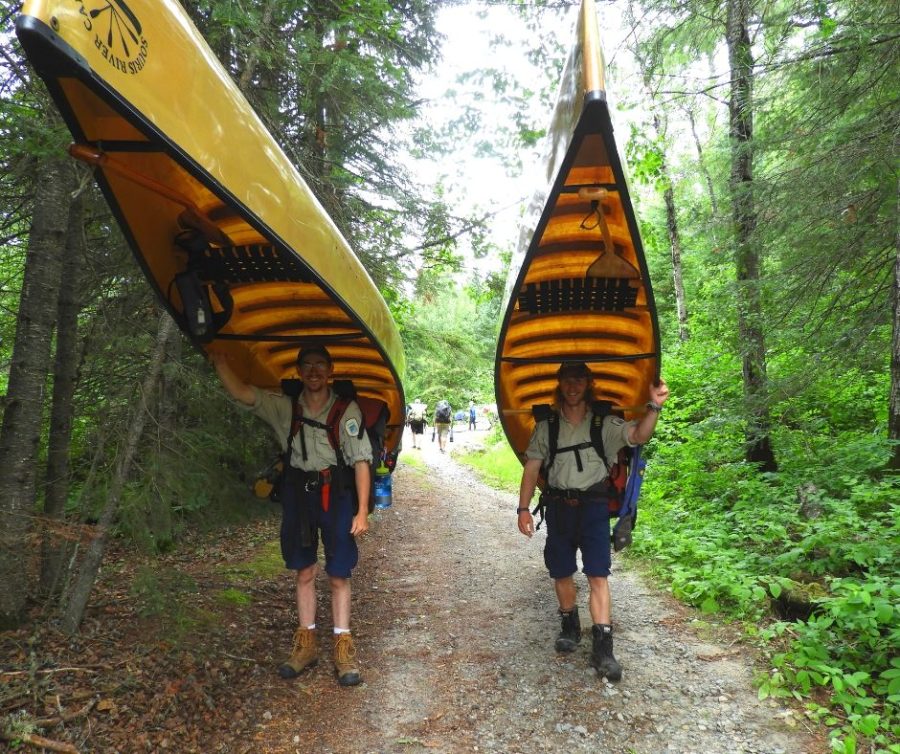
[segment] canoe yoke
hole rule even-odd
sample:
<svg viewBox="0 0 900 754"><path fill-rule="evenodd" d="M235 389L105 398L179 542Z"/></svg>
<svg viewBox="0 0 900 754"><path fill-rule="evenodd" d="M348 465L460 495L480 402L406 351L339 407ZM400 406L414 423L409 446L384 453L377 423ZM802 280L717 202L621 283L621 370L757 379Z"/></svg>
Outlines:
<svg viewBox="0 0 900 754"><path fill-rule="evenodd" d="M620 312L635 306L638 292L631 278L587 278L564 278L526 284L518 296L519 309L534 314L595 311L600 312Z"/></svg>
<svg viewBox="0 0 900 754"><path fill-rule="evenodd" d="M309 269L294 255L287 251L268 244L216 247L211 246L201 232L192 229L180 232L175 239L175 245L188 256L183 270L175 274L172 282L178 289L182 304L182 313L176 316L194 339L202 343L209 343L229 320L233 311L233 300L229 289L232 284L285 281L308 282L312 280ZM211 294L215 295L216 305Z"/></svg>

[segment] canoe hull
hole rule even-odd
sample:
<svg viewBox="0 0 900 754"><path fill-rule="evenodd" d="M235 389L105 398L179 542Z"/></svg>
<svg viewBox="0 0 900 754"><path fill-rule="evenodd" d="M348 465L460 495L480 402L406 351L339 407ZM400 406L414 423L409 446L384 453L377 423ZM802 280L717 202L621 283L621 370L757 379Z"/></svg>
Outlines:
<svg viewBox="0 0 900 754"><path fill-rule="evenodd" d="M548 188L537 193L529 206L507 283L505 312L495 360L495 381L499 418L513 448L522 460L533 428L532 405L555 403L556 374L561 362L587 362L593 373L595 398L609 400L630 419L642 413L649 385L658 380L660 365L659 331L650 279L623 168L616 145L605 91L602 56L593 2L584 1L573 48L566 67L548 139Z"/></svg>
<svg viewBox="0 0 900 754"><path fill-rule="evenodd" d="M24 50L47 85L75 140L71 153L91 166L135 256L157 296L198 348L225 351L240 378L264 388L277 389L282 379L294 377L297 348L310 341L326 342L334 359L336 379L352 379L360 393L386 400L390 409L388 449L399 449L405 410L402 382L405 362L399 334L383 298L342 235L175 0L27 0L15 27Z"/></svg>

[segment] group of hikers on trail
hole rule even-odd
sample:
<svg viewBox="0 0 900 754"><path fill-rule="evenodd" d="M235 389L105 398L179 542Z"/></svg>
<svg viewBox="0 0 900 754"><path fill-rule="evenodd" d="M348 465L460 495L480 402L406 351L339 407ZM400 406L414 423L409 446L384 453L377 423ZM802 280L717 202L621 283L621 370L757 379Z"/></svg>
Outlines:
<svg viewBox="0 0 900 754"><path fill-rule="evenodd" d="M446 400L439 400L435 407L433 422L432 441L437 439L440 452L446 452L448 440L453 442L453 431L454 413L450 403ZM410 427L414 449L421 449L426 427L428 423L427 404L423 403L420 397L407 407L407 423ZM475 430L477 422L477 411L474 399L471 399L466 416L468 420L468 430Z"/></svg>
<svg viewBox="0 0 900 754"><path fill-rule="evenodd" d="M432 441L437 440L441 454L446 452L448 440L453 442L453 410L448 400L439 400L435 407L433 420ZM428 424L427 405L419 397L407 408L407 423L410 427L414 449L421 449L426 425Z"/></svg>
<svg viewBox="0 0 900 754"><path fill-rule="evenodd" d="M319 654L316 608L316 582L320 536L331 593L333 663L340 686L356 686L362 681L350 627L351 599L350 577L359 557L357 538L367 533L373 447L363 427L363 414L357 401L339 397L332 384L333 361L325 345L311 343L299 349L296 368L303 385L297 396L267 392L240 379L221 352L212 351L209 356L226 391L242 406L267 422L277 434L286 460L280 495L282 510L280 541L285 567L295 571L298 621L289 658L277 668L282 678L293 678L318 662ZM556 593L561 629L555 641L556 652L573 652L582 638L574 577L579 549L590 590L588 605L592 622L591 665L611 682L621 679L622 670L613 653L610 591L608 581L611 566L609 473L620 450L646 443L652 436L669 391L664 381L650 387L646 415L632 422L600 411L593 395L593 375L585 362L565 362L558 368L554 410L537 422L527 449L516 514L520 533L531 538L536 528L530 504L541 475L548 481L539 503L547 525L544 560ZM415 401L407 416L417 448L427 421L425 404ZM440 424L452 431L452 412L441 415ZM346 404L330 425L329 418L339 399ZM474 426L474 405L471 401L469 421ZM422 412L412 415L412 409L419 403ZM436 411L435 432L439 425Z"/></svg>

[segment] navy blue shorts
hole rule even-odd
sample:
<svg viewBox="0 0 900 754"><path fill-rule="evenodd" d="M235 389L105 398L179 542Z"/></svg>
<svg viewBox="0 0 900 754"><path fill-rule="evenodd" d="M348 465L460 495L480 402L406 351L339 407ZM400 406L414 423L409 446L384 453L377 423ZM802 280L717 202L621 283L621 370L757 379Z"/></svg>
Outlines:
<svg viewBox="0 0 900 754"><path fill-rule="evenodd" d="M359 554L355 538L350 532L356 504L355 491L351 488L339 491L332 485L328 512L322 511L320 490L307 492L301 489L295 474L287 473L285 477L281 496L283 507L281 527L281 549L286 568L299 571L317 562L320 536L325 556L325 571L331 577L350 578L352 570L358 563ZM309 524L310 544L303 547L301 525L304 511Z"/></svg>
<svg viewBox="0 0 900 754"><path fill-rule="evenodd" d="M577 571L576 553L580 548L583 564L583 572L589 576L607 577L610 573L611 561L610 522L607 499L602 498L583 502L576 506L570 506L563 502L550 502L546 509L547 535L544 551L544 561L552 579L568 578Z"/></svg>

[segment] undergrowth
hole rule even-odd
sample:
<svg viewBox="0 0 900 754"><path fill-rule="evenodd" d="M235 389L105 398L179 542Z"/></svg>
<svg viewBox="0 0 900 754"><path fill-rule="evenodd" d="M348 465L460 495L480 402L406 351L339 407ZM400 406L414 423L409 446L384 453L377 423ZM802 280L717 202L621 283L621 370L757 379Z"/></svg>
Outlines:
<svg viewBox="0 0 900 754"><path fill-rule="evenodd" d="M657 444L652 450L631 556L646 560L655 576L666 582L675 596L699 609L743 621L748 634L766 650L769 667L759 678L759 697L791 697L805 704L810 717L831 727L834 750L851 754L860 751L900 753L900 657L900 567L897 557L900 540L900 478L880 471L889 450L882 441L881 453L851 456L841 448L852 447L859 438L841 437L826 463L817 463L806 453L806 464L788 461L790 442L781 450L786 459L779 474L764 475L741 461L729 460L727 446L714 453L710 438L690 438L679 444ZM836 475L833 458L855 458ZM870 451L877 441L870 436L866 439Z"/></svg>

